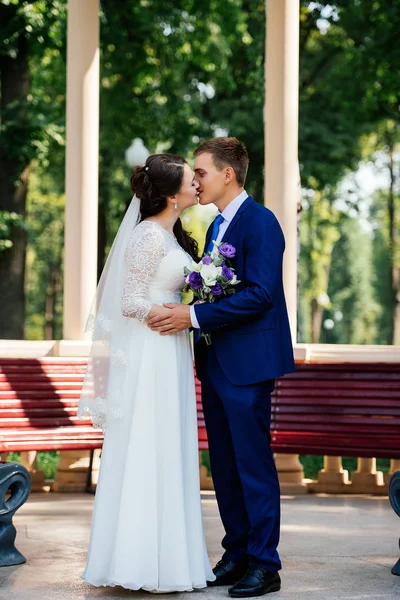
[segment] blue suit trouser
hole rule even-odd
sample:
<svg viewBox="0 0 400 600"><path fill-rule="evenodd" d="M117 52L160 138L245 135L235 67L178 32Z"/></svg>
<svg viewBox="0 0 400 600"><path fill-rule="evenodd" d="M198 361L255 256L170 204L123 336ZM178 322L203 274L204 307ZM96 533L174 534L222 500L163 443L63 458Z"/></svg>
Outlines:
<svg viewBox="0 0 400 600"><path fill-rule="evenodd" d="M271 393L274 388L274 380L246 386L235 386L225 376L220 366L212 344L208 349L206 376L202 380L202 394L203 408L208 437L211 468L217 500L226 534L221 544L225 550L223 559L234 561L248 560L252 564L258 564L271 571L281 570L281 564L277 549L280 531L280 494L279 483L270 443Z"/></svg>

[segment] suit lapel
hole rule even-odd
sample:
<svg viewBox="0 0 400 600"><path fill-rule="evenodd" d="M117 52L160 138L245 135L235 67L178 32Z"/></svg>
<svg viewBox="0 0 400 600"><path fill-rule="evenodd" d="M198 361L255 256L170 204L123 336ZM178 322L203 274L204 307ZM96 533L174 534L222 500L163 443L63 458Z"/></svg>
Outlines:
<svg viewBox="0 0 400 600"><path fill-rule="evenodd" d="M245 211L249 206L253 200L251 196L248 196L246 200L242 203L234 217L230 223L227 230L223 236L221 241L228 242L228 241L241 217Z"/></svg>

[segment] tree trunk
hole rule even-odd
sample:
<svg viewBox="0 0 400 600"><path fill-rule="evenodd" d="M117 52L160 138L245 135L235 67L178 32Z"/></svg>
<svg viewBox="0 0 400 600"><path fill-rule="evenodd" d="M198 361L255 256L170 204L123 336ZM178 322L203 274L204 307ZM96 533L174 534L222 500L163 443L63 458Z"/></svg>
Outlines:
<svg viewBox="0 0 400 600"><path fill-rule="evenodd" d="M97 280L99 281L105 262L105 252L107 244L108 230L107 224L108 200L107 195L109 191L105 189L109 186L106 181L103 187L102 185L101 196L98 206L98 249L97 272Z"/></svg>
<svg viewBox="0 0 400 600"><path fill-rule="evenodd" d="M15 212L24 219L29 171L29 162L23 155L22 148L16 148L15 144L27 144L29 140L29 130L24 125L27 121L24 104L27 97L29 87L28 72L28 51L26 38L21 35L18 41L18 50L15 57L5 56L0 57L0 83L1 89L0 110L1 122L5 131L2 135L0 150L0 211ZM13 225L11 231L12 248L2 251L0 258L0 338L11 339L21 339L24 335L25 301L24 288L26 249L26 233L22 227ZM18 123L18 135L16 143L11 130L13 121ZM6 127L10 123L9 131Z"/></svg>
<svg viewBox="0 0 400 600"><path fill-rule="evenodd" d="M59 269L52 269L49 275L50 282L47 289L46 298L45 327L45 340L55 340L55 313L57 298L57 296L60 290L60 283L61 281L60 276L61 264Z"/></svg>
<svg viewBox="0 0 400 600"><path fill-rule="evenodd" d="M388 201L389 233L390 236L389 241L390 272L391 282L390 281L391 293L391 324L389 338L389 344L400 344L400 271L398 263L397 251L398 247L398 238L396 212L395 197L395 188L394 155L394 149L393 144L389 144L389 171L390 181Z"/></svg>
<svg viewBox="0 0 400 600"><path fill-rule="evenodd" d="M312 339L312 343L315 344L319 343L322 321L323 309L318 303L317 299L313 298L311 302L311 325Z"/></svg>

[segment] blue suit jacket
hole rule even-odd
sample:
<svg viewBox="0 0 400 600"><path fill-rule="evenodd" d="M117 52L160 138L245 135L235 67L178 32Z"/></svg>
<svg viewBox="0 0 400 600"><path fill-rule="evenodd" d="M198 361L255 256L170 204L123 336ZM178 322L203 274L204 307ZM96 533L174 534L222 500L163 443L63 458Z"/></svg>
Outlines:
<svg viewBox="0 0 400 600"><path fill-rule="evenodd" d="M285 245L283 233L277 219L270 210L258 204L249 196L240 207L223 237L223 241L231 244L237 249L232 264L241 283L236 285L236 294L213 303L198 304L195 308L196 314L201 330L205 333L210 333L218 361L227 378L235 385L248 385L275 378L295 370L289 323L283 287L282 272L282 264ZM203 337L195 345L196 368L199 379L203 379L206 373L207 346ZM206 246L212 231L211 225L206 236Z"/></svg>

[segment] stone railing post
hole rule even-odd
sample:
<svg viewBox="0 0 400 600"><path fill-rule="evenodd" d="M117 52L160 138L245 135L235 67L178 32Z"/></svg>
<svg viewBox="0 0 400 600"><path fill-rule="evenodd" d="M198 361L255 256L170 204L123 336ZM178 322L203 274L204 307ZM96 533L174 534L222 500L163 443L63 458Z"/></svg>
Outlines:
<svg viewBox="0 0 400 600"><path fill-rule="evenodd" d="M351 478L352 486L352 493L368 493L373 494L382 491L384 486L383 473L376 470L376 458L366 458L358 457L358 466L357 471L353 473Z"/></svg>
<svg viewBox="0 0 400 600"><path fill-rule="evenodd" d="M304 494L308 492L307 485L303 482L304 476L304 471L299 459L299 455L295 454L283 454L279 453L274 455L276 467L278 472L279 481L282 494Z"/></svg>
<svg viewBox="0 0 400 600"><path fill-rule="evenodd" d="M90 450L74 450L72 451L62 451L54 482L52 484L51 489L55 492L85 492L90 458ZM93 484L97 484L98 474L100 462L100 451L95 449L92 471L92 480Z"/></svg>
<svg viewBox="0 0 400 600"><path fill-rule="evenodd" d="M212 477L208 476L207 469L202 463L202 453L203 452L199 451L199 462L200 484L200 489L209 491L214 490L214 486L213 482Z"/></svg>
<svg viewBox="0 0 400 600"><path fill-rule="evenodd" d="M45 476L43 471L37 469L37 451L28 451L26 452L21 452L20 457L20 463L28 470L31 480L31 492L42 492L45 484Z"/></svg>
<svg viewBox="0 0 400 600"><path fill-rule="evenodd" d="M324 456L324 468L318 472L318 480L309 484L308 486L310 491L324 493L342 493L348 491L349 485L349 478L348 471L342 468L342 457L332 456Z"/></svg>

